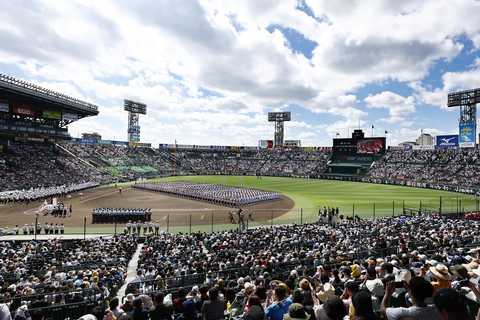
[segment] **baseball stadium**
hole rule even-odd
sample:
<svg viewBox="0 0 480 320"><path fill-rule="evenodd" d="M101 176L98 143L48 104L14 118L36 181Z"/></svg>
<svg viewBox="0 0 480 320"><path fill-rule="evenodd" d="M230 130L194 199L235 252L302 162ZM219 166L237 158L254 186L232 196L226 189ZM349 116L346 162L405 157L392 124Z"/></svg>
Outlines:
<svg viewBox="0 0 480 320"><path fill-rule="evenodd" d="M78 72L78 81L62 86L45 80L60 70L51 70L48 63L20 63L14 68L0 62L0 320L62 319L103 320L221 320L221 319L246 319L246 320L333 320L480 319L480 145L477 143L477 104L480 103L480 87L458 85L450 90L434 89L429 100L440 101L444 116L427 115L439 124L446 119L454 124L455 132L424 132L424 123L408 123L409 141L401 142L387 128L378 134L377 124L367 124L360 119L349 119L347 134L333 133L327 142L305 146L297 136L307 139L323 129L327 137L327 125L301 125L297 87L291 83L282 87L282 94L289 96L273 107L263 107L261 117L254 116L258 126L268 126L270 139L259 133L256 144L210 144L215 139L196 131L193 145L163 140L160 129L156 129L159 109L166 107L147 94L144 100L136 82L131 82L132 90L117 90L130 70L119 71L126 64L143 65L141 57L126 56L123 61L105 59L98 51L92 57L76 57L70 72ZM221 11L217 4L200 2L190 9L180 8L171 12L175 19L156 12L166 20L173 19L169 28L181 34L174 38L155 32L154 24L141 30L159 41L205 41L202 37L187 37L192 28L182 25L190 20L210 25L195 32L205 33L208 44L185 48L198 54L229 42L228 36L217 43L215 30L224 23L235 33L252 32L244 28L236 13ZM403 114L414 114L413 104L429 87L411 80L409 90L418 90L400 103L397 95L365 93L366 110L376 117L378 98L389 96L391 120L379 119L382 126L407 121ZM175 95L198 93L206 103L223 98L226 91L213 91L200 86L186 89L166 81L161 89L152 89L155 95L165 89ZM179 82L189 62L169 65L165 74L142 70L142 84L171 77ZM109 67L111 74L99 75L104 96L85 94L94 91L95 84L85 81L85 70L90 72L94 61ZM322 25L315 32L334 23L329 21L328 15L314 16L315 6L310 1L295 1L295 9ZM307 41L279 23L264 28L271 36ZM360 91L371 86L389 85L390 78L352 85L360 97ZM105 16L101 27L91 33L92 38L111 28ZM478 34L468 42L469 56L477 52ZM205 130L229 130L217 124L213 114ZM317 48L309 59L299 52L293 53L298 61L308 60L312 69ZM237 77L224 70L226 78L221 80L230 86ZM343 107L348 94L336 101L341 108L320 112L335 113ZM180 125L180 122L163 123L158 128L168 130ZM45 59L55 51L28 51ZM194 8L209 16L207 20L197 21ZM270 83L253 91L270 95ZM185 100L188 112L204 108ZM380 60L382 55L374 48L364 49ZM78 14L101 4L92 4L79 7ZM209 81L212 74L188 71ZM479 57L474 57L469 67L479 69ZM439 56L455 66L467 63ZM240 106L232 114L249 117ZM294 42L275 45L293 50ZM72 128L96 128L75 134ZM74 25L67 28L73 37L78 36ZM219 55L214 59L220 66L226 58ZM453 82L453 71L441 78ZM125 17L125 26L134 28L131 19ZM48 46L47 33L38 44ZM413 14L409 10L399 12L398 17ZM254 66L268 74L268 67ZM289 133L300 126L301 134ZM460 36L445 37L445 43ZM462 37L469 37L469 31L462 31ZM331 66L342 62L331 60Z"/></svg>

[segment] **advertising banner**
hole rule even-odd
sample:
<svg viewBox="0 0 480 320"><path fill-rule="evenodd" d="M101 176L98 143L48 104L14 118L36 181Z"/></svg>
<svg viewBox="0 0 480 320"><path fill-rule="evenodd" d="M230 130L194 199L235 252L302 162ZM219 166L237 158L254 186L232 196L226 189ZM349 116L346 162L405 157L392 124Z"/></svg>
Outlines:
<svg viewBox="0 0 480 320"><path fill-rule="evenodd" d="M137 147L140 148L151 148L151 144L150 143L146 143L136 142L131 141L130 143L129 141L129 146L137 148Z"/></svg>
<svg viewBox="0 0 480 320"><path fill-rule="evenodd" d="M34 116L35 114L31 106L25 105L14 105L12 109L13 113L21 115L30 116Z"/></svg>
<svg viewBox="0 0 480 320"><path fill-rule="evenodd" d="M301 145L301 141L299 140L285 140L284 142L284 146L287 147L300 147Z"/></svg>
<svg viewBox="0 0 480 320"><path fill-rule="evenodd" d="M435 146L433 145L413 145L412 149L415 150L434 150L435 148Z"/></svg>
<svg viewBox="0 0 480 320"><path fill-rule="evenodd" d="M459 141L459 136L457 135L439 135L441 136L436 136L436 145L438 149L454 149L458 147Z"/></svg>
<svg viewBox="0 0 480 320"><path fill-rule="evenodd" d="M471 121L472 122L461 123L459 126L459 146L462 148L475 147L476 141L476 126L475 122Z"/></svg>
<svg viewBox="0 0 480 320"><path fill-rule="evenodd" d="M8 102L4 101L0 101L0 112L4 112L8 113L9 111L9 106Z"/></svg>
<svg viewBox="0 0 480 320"><path fill-rule="evenodd" d="M52 119L61 120L61 112L57 111L45 110L42 112L42 116L43 118Z"/></svg>

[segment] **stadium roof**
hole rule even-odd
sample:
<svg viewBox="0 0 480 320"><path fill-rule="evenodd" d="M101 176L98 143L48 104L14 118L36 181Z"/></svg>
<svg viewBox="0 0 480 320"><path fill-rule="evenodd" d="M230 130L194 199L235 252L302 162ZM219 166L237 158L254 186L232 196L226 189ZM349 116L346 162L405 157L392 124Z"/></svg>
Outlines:
<svg viewBox="0 0 480 320"><path fill-rule="evenodd" d="M11 77L6 75L0 74L0 90L4 90L15 94L19 94L30 98L43 100L52 103L57 104L77 112L87 115L98 115L98 106L54 91L49 89L44 88L28 82Z"/></svg>

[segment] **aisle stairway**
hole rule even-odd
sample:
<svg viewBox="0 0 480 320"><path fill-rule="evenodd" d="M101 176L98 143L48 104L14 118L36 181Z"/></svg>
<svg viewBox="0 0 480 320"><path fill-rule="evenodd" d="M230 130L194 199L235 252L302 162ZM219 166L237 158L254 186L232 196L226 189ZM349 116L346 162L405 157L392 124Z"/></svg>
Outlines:
<svg viewBox="0 0 480 320"><path fill-rule="evenodd" d="M137 274L137 270L139 257L144 244L142 243L143 244L138 244L137 248L128 265L126 278L123 285L119 290L117 294L117 296L122 302L121 298L125 296L126 289L129 283L133 281L136 278Z"/></svg>

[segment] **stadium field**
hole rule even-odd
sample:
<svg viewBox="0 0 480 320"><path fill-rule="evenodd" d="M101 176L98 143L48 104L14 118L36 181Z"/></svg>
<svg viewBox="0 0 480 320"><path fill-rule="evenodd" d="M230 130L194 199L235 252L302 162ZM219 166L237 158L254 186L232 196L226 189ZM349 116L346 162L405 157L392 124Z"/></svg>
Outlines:
<svg viewBox="0 0 480 320"><path fill-rule="evenodd" d="M467 195L435 190L365 183L293 178L238 176L180 176L154 179L151 181L186 181L254 188L278 192L283 195L281 200L265 202L249 206L244 209L250 216L249 226L316 222L319 208L328 207L338 207L341 214L348 216L373 217L401 215L404 209L422 209L437 212L442 202L442 212L472 211L478 209L478 200ZM83 233L84 220L86 217L86 233L96 233L107 234L122 232L124 225L118 224L116 230L113 224L91 224L91 212L93 208L103 207L152 208L152 220L159 222L162 229L174 232L218 231L236 228L237 224L232 224L229 219L229 213L237 210L204 202L185 199L154 192L129 188L134 183L125 183L116 187L112 185L97 188L74 194L63 201L68 204L72 204L74 211L72 217L66 218L38 215L38 223L64 223L66 233ZM22 204L0 206L0 225L8 227L34 223L39 201L28 205ZM119 194L118 187L123 187L123 192Z"/></svg>
<svg viewBox="0 0 480 320"><path fill-rule="evenodd" d="M274 221L276 223L300 221L300 212L303 212L302 222L314 220L318 213L318 209L324 206L339 207L340 214L349 215L355 214L362 217L401 215L404 207L408 208L438 211L441 203L441 209L443 213L453 213L459 211L472 211L478 209L478 202L476 198L463 194L427 189L378 184L297 178L268 177L236 176L189 176L187 177L170 177L155 180L160 181L187 181L207 183L216 183L235 186L256 188L266 190L275 191L281 193L294 201L294 208Z"/></svg>

